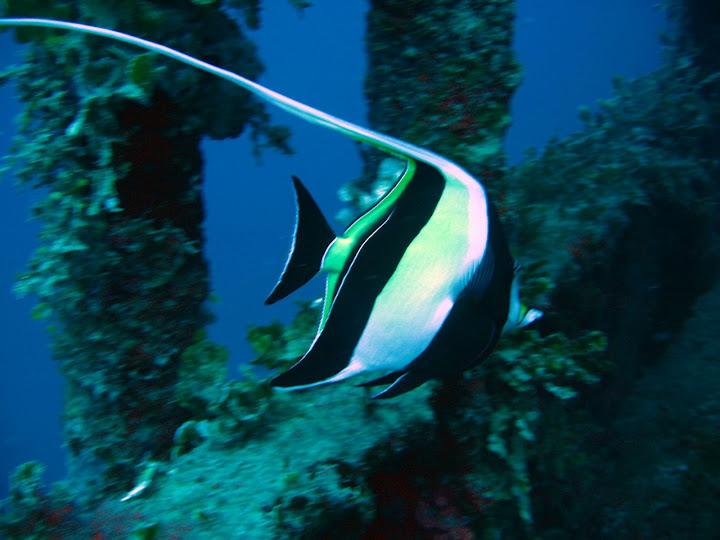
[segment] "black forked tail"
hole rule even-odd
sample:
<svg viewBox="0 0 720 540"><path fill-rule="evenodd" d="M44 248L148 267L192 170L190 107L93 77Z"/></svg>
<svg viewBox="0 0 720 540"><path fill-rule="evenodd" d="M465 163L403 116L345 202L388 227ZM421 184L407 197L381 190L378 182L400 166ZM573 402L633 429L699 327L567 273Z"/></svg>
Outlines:
<svg viewBox="0 0 720 540"><path fill-rule="evenodd" d="M296 197L296 221L291 250L284 269L277 283L265 301L266 306L285 297L299 288L310 280L320 269L324 253L331 242L335 239L335 235L326 220L321 211L309 192L298 178L293 175L292 179Z"/></svg>

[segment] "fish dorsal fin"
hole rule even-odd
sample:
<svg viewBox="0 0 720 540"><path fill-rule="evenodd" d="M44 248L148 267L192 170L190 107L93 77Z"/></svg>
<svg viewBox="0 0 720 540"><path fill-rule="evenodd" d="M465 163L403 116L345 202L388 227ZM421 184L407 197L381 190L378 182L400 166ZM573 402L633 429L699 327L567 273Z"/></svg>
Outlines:
<svg viewBox="0 0 720 540"><path fill-rule="evenodd" d="M355 140L369 144L399 158L411 158L430 165L443 172L448 181L478 188L474 179L458 165L431 151L402 140L358 125L337 117L288 97L235 73L158 43L118 31L80 23L38 18L0 18L0 27L40 27L69 30L104 37L136 46L174 59L178 61L226 80L241 87L267 102L309 122L338 132Z"/></svg>
<svg viewBox="0 0 720 540"><path fill-rule="evenodd" d="M299 288L315 276L320 269L323 257L328 247L335 239L335 235L312 196L297 176L292 176L296 203L296 220L290 252L283 271L277 283L265 301L266 306L285 297Z"/></svg>

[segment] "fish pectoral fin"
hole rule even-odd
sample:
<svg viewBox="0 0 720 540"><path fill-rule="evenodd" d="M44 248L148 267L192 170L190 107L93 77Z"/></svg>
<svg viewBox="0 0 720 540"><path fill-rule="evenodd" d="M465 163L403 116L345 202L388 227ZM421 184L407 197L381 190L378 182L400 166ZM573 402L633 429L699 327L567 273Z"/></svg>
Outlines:
<svg viewBox="0 0 720 540"><path fill-rule="evenodd" d="M469 294L476 298L482 298L486 291L493 277L495 270L495 257L491 246L488 245L484 253L482 258L477 265L471 268L467 274L463 276L462 281L464 294Z"/></svg>
<svg viewBox="0 0 720 540"><path fill-rule="evenodd" d="M328 247L335 239L335 235L312 196L307 189L297 177L292 177L295 194L297 214L291 249L283 271L277 283L265 301L266 306L287 296L309 281L320 270L323 256Z"/></svg>

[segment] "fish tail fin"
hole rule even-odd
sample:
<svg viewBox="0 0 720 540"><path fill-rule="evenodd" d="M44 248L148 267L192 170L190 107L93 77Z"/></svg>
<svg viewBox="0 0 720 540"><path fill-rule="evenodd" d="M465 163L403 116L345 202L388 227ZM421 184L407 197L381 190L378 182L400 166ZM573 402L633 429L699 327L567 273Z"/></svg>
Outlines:
<svg viewBox="0 0 720 540"><path fill-rule="evenodd" d="M266 306L287 296L309 281L320 269L324 254L331 242L335 239L335 235L312 196L307 189L297 177L292 176L296 203L296 220L291 249L283 271L277 283L265 301Z"/></svg>

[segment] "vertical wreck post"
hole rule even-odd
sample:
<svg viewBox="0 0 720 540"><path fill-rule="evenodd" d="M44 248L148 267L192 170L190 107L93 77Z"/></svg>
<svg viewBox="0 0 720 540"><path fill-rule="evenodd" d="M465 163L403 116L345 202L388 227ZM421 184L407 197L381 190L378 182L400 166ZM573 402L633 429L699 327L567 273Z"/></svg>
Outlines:
<svg viewBox="0 0 720 540"><path fill-rule="evenodd" d="M513 0L371 0L366 38L369 61L365 89L368 100L370 125L377 130L431 149L455 161L492 187L494 177L500 174L504 164L502 142L510 121L509 112L510 100L519 82L519 67L515 60L512 45L515 11ZM394 180L391 165L378 171L382 156L376 151L363 148L365 167L363 178L354 185L347 187L341 195L346 202L361 208L372 203L374 191L380 191Z"/></svg>
<svg viewBox="0 0 720 540"><path fill-rule="evenodd" d="M225 379L225 351L205 339L204 328L212 319L206 305L209 292L208 267L204 252L201 139L237 136L250 125L255 142L284 146L284 129L268 127L266 111L244 93L208 76L147 53L101 39L65 32L26 28L15 31L18 40L27 44L26 61L12 72L24 107L12 158L20 181L46 190L47 195L33 210L44 226L39 247L16 289L38 296L34 316L51 319L53 353L66 380L64 434L69 457L69 479L80 497L88 500L131 487L143 463L166 455L177 427L193 415L202 414L210 399L206 389ZM115 2L111 10L100 3L66 1L41 4L9 0L3 16L36 16L84 22L124 31L160 42L256 78L263 69L253 47L237 24L215 2L187 2L182 4ZM245 10L248 25L257 25L257 2L248 2Z"/></svg>
<svg viewBox="0 0 720 540"><path fill-rule="evenodd" d="M720 48L720 6L716 3L708 3L701 0L675 0L671 5L670 10L677 26L676 37L677 52L684 54L689 54L695 57L695 62L707 72L717 71L720 67L720 60L717 53Z"/></svg>

